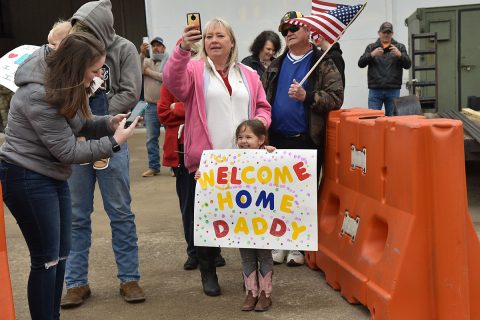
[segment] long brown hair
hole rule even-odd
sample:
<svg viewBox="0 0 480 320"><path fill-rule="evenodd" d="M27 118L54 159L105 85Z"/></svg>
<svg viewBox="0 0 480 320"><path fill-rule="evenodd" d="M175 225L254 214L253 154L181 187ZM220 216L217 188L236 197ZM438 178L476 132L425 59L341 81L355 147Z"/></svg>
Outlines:
<svg viewBox="0 0 480 320"><path fill-rule="evenodd" d="M87 95L92 93L90 87L86 89L83 83L86 70L100 58L106 55L104 45L93 36L87 33L82 32L78 32L69 35L62 41L58 49L46 57L47 69L45 76L45 82L46 96L48 103L58 108L60 114L69 119L73 118L79 110L84 117L89 118L90 114Z"/></svg>

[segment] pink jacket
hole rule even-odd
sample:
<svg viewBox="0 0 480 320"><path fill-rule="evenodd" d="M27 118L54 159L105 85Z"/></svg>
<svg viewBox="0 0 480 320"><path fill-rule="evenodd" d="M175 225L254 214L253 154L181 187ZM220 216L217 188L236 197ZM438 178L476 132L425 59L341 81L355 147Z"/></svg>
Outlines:
<svg viewBox="0 0 480 320"><path fill-rule="evenodd" d="M213 146L211 141L207 124L204 81L205 62L201 60L190 60L190 52L182 49L178 45L169 58L164 68L164 78L163 83L172 94L185 104L186 111L185 120L184 142L185 156L185 165L189 172L195 172L198 168L203 150L212 150ZM241 64L238 64L250 95L250 119L256 118L262 121L268 128L271 122L271 107L267 100L262 84L257 73L251 69Z"/></svg>

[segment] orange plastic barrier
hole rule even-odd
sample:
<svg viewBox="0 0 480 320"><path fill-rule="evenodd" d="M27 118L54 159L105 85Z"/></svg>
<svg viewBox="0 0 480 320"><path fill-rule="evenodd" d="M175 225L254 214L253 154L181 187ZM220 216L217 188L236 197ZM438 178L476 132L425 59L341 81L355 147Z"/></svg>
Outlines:
<svg viewBox="0 0 480 320"><path fill-rule="evenodd" d="M427 119L421 116L379 117L383 112L361 109L349 109L330 113L327 132L327 146L324 173L318 204L319 251L306 253L307 265L325 272L327 282L351 303L360 303L369 308L372 319L447 320L480 319L480 245L468 211L464 159L463 127L460 121L441 119Z"/></svg>
<svg viewBox="0 0 480 320"><path fill-rule="evenodd" d="M5 320L15 319L15 315L14 308L11 285L10 278L7 253L5 231L4 216L3 203L0 207L0 319ZM0 199L2 199L2 192L0 187Z"/></svg>

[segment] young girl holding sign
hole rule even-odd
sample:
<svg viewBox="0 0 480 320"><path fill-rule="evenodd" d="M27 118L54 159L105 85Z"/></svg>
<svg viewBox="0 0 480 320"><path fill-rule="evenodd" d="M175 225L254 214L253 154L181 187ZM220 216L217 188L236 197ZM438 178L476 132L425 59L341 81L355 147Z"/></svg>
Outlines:
<svg viewBox="0 0 480 320"><path fill-rule="evenodd" d="M243 311L265 311L269 309L272 304L271 296L272 290L273 258L272 260L272 249L240 248L240 252L242 261L243 276L245 284L246 296L241 309ZM240 123L235 132L235 137L238 148L243 149L265 149L269 152L273 152L276 147L267 146L268 140L267 130L264 124L260 120L255 119L251 120L246 120ZM201 176L200 170L195 173L195 179L198 180Z"/></svg>
<svg viewBox="0 0 480 320"><path fill-rule="evenodd" d="M271 297L272 287L273 262L271 249L240 248L240 252L242 260L243 275L245 283L246 296L242 306L242 311L250 311L254 309L257 311L265 311L269 309L272 303ZM258 120L245 120L237 127L235 136L238 148L243 149L265 149L269 152L273 152L275 148L271 146L267 146L268 141L267 130L263 123Z"/></svg>

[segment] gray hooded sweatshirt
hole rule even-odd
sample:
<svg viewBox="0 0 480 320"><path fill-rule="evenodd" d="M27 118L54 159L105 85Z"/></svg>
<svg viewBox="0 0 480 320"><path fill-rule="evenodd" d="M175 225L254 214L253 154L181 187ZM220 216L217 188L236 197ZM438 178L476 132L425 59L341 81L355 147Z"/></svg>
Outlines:
<svg viewBox="0 0 480 320"><path fill-rule="evenodd" d="M71 173L70 165L95 161L112 155L112 144L106 135L113 134L110 125L111 116L95 117L91 120L87 120L78 114L71 119L67 119L58 113L58 107L49 105L45 98L44 79L46 68L45 56L49 54L50 49L45 45L29 56L17 70L15 76L15 84L19 87L12 99L8 119L8 125L5 131L5 142L0 148L0 159L10 163L58 180L67 180ZM80 142L75 138L80 135L100 139Z"/></svg>
<svg viewBox="0 0 480 320"><path fill-rule="evenodd" d="M141 73L140 59L136 48L134 44L128 40L117 35L113 27L114 21L112 10L112 6L110 0L102 0L89 2L80 7L72 17L72 23L77 20L82 22L90 28L95 34L98 39L104 42L107 53L106 61L104 67L105 72L104 77L109 103L109 114L114 115L121 113L127 113L138 102L141 91Z"/></svg>

